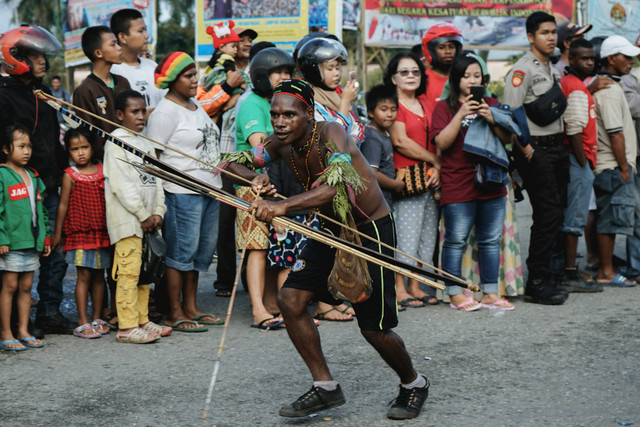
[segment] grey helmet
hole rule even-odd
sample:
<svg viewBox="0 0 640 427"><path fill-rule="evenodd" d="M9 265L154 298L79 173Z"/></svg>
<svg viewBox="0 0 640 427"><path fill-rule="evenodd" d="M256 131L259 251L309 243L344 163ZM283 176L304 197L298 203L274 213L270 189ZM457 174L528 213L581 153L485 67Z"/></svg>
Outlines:
<svg viewBox="0 0 640 427"><path fill-rule="evenodd" d="M287 68L291 74L295 66L292 56L284 50L274 47L270 47L262 50L255 55L251 60L250 65L250 76L255 93L266 98L270 98L274 92L271 86L270 75L272 72L282 68Z"/></svg>
<svg viewBox="0 0 640 427"><path fill-rule="evenodd" d="M315 38L310 40L301 47L298 54L297 66L306 81L317 87L328 89L324 84L318 64L334 60L342 62L348 61L349 57L346 49L339 41L328 38Z"/></svg>

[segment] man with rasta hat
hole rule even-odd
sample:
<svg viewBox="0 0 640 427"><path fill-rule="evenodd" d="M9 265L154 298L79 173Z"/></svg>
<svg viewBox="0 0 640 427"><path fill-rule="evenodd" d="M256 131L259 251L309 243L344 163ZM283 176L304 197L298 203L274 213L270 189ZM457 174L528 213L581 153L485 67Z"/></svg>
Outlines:
<svg viewBox="0 0 640 427"><path fill-rule="evenodd" d="M392 251L379 245L381 241L393 247L395 238L392 215L378 185L367 185L376 182L374 174L367 161L347 134L343 126L332 122L315 122L313 89L306 81L294 79L281 82L275 89L271 103L270 114L274 133L252 149L223 156L228 170L252 182L252 189L256 194L271 195L276 192L267 175L256 173L255 169L282 158L306 192L280 201L255 200L250 209L258 220L268 222L291 211L315 209L344 223L348 223L375 240L363 239L362 245L392 257ZM306 307L312 298L334 305L338 304L337 293L327 288L329 277L339 264L335 249L315 240L305 247L278 295L278 303L285 321L290 338L312 374L314 382L312 388L294 402L280 408L280 416L299 417L344 404L345 399L339 384L332 376L322 351L318 332ZM415 371L402 339L392 329L398 324L393 272L370 264L361 271L370 275L372 284L370 297L353 303L361 333L400 378L400 392L386 416L393 419L407 419L417 417L428 395L429 383L426 377ZM335 235L340 231L331 223L325 223L321 226Z"/></svg>

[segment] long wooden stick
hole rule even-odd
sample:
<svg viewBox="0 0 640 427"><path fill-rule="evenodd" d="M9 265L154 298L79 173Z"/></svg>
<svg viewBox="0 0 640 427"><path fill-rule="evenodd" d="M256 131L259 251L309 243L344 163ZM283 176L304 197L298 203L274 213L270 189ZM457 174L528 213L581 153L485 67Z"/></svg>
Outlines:
<svg viewBox="0 0 640 427"><path fill-rule="evenodd" d="M201 419L207 419L209 407L210 406L220 364L221 357L225 346L228 328L230 321L238 284L240 279L244 259L249 241L250 234L248 231L243 244L241 255L241 261L237 269L233 285L231 296L228 305L223 331L219 344L218 350L214 364L212 375L205 404L205 408ZM248 229L251 230L255 219L255 215L251 215ZM257 200L259 196L254 194Z"/></svg>
<svg viewBox="0 0 640 427"><path fill-rule="evenodd" d="M272 223L282 226L338 249L353 253L367 261L383 267L438 289L444 290L445 286L423 276L434 274L411 266L367 248L348 242L299 223L285 217L276 217L272 219ZM194 190L198 190L242 210L248 211L248 205L243 203L230 196L219 194L194 182L186 183L177 176L172 176L166 171L159 171L145 164L132 164L148 173L163 179ZM468 283L467 288L477 292L478 288L474 285ZM446 278L438 277L438 279L447 281ZM419 273L411 270L419 270Z"/></svg>
<svg viewBox="0 0 640 427"><path fill-rule="evenodd" d="M55 109L60 110L62 105L69 107L114 126L126 129L132 133L164 148L172 151L229 176L241 182L251 185L251 181L218 166L203 161L175 148L154 140L140 133L113 122L89 111L80 108L70 103L39 90L33 92ZM434 266L429 263L378 240L356 229L354 229L328 216L318 212L317 215L323 219L357 234L362 238L366 239L380 245L412 260L428 268L432 269L439 274L446 276L452 280L466 286L467 282L460 278ZM62 113L68 117L74 114L65 109ZM93 125L87 123L91 127L107 134L105 131ZM286 199L286 197L280 194L275 194L275 197ZM75 115L78 119L86 123L86 121Z"/></svg>

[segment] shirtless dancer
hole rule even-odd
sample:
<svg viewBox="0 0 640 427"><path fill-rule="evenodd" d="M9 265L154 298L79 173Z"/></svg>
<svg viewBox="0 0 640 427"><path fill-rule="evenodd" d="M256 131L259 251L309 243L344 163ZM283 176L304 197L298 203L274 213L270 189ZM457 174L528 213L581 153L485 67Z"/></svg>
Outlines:
<svg viewBox="0 0 640 427"><path fill-rule="evenodd" d="M271 103L271 121L275 132L265 140L264 150L259 147L253 149L253 167L258 168L273 160L284 159L306 192L278 202L262 200L252 203L251 208L257 219L267 222L288 212L318 208L323 214L336 218L331 204L337 192L336 188L323 183L311 190L312 185L326 166L327 143L334 143L340 153L347 153L351 156L336 156L335 162L346 161L364 179L365 189L356 195L356 203L369 218L364 217L355 208L352 212L360 231L395 247L393 219L378 185L366 185L377 181L365 158L349 139L343 127L334 123L314 122L313 90L305 81L293 79L282 82L276 88ZM310 390L291 404L283 406L278 413L286 417L299 417L344 404L345 399L338 382L333 379L321 349L319 334L307 309L307 304L314 298L335 305L339 304L327 290L327 279L333 266L335 250L313 239L305 248L278 295L278 301L291 340L311 372L314 382ZM353 305L361 333L399 377L401 382L400 392L386 416L393 419L407 419L417 417L428 394L429 382L425 376L417 373L401 338L391 330L398 324L393 272L368 263L374 291L368 300ZM266 174L258 174L242 165L242 161L237 158L226 166L229 171L252 181L253 190L264 195L273 195L275 191ZM391 256L393 252L363 238L363 245ZM323 224L328 229L333 224Z"/></svg>

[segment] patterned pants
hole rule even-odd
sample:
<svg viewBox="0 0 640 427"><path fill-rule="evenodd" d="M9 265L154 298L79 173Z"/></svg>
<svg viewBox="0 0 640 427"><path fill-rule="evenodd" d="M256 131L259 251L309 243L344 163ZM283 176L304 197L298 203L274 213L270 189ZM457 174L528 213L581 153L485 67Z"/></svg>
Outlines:
<svg viewBox="0 0 640 427"><path fill-rule="evenodd" d="M438 242L438 230L439 202L435 200L433 189L423 194L405 199L395 201L393 214L396 222L397 246L398 250L431 264L436 243ZM396 253L396 258L411 265L416 263L404 255Z"/></svg>

